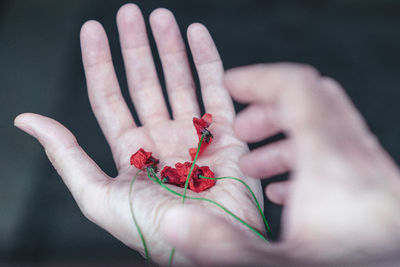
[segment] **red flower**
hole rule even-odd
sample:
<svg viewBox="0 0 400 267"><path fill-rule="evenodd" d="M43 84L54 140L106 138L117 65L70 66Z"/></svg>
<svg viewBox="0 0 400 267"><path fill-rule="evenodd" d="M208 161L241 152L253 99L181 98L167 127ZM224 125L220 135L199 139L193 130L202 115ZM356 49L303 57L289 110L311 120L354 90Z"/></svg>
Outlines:
<svg viewBox="0 0 400 267"><path fill-rule="evenodd" d="M137 168L143 171L147 168L152 167L156 172L157 166L156 166L159 162L159 160L151 156L152 154L152 152L147 152L143 149L141 147L138 151L131 156L130 161L131 165L133 165Z"/></svg>
<svg viewBox="0 0 400 267"><path fill-rule="evenodd" d="M198 135L199 139L200 139L202 135L205 131L209 131L206 129L211 125L212 121L212 115L208 113L206 113L201 117L203 118L193 118L193 123Z"/></svg>
<svg viewBox="0 0 400 267"><path fill-rule="evenodd" d="M162 170L161 175L161 180L167 183L176 185L182 187L184 187L187 177L189 174L192 164L191 162L186 162L184 163L176 163L174 168L167 166ZM216 184L216 180L212 180L199 178L200 175L213 178L215 177L213 172L211 171L209 167L205 166L200 167L195 164L189 180L189 184L188 188L195 192L201 192L205 190L210 188Z"/></svg>
<svg viewBox="0 0 400 267"><path fill-rule="evenodd" d="M176 169L178 173L181 177L185 177L185 181L189 174L192 164L191 162L187 162L183 163L184 164L178 162L178 163L175 164ZM195 172L196 172L199 167L195 164L192 172L191 176L192 178Z"/></svg>
<svg viewBox="0 0 400 267"><path fill-rule="evenodd" d="M200 166L192 176L193 178L189 180L189 187L192 191L197 192L201 192L212 187L216 184L216 180L213 180L201 178L198 177L201 175L205 177L215 178L215 176L208 166L202 166L201 168Z"/></svg>
<svg viewBox="0 0 400 267"><path fill-rule="evenodd" d="M212 115L208 113L206 113L201 117L203 118L193 118L193 123L196 130L198 136L200 140L203 135L204 135L203 141L201 147L200 146L199 156L202 154L209 144L213 141L213 137L211 133L207 128L211 125L212 121ZM194 160L197 150L197 148L190 148L189 151L192 161Z"/></svg>
<svg viewBox="0 0 400 267"><path fill-rule="evenodd" d="M161 172L160 177L161 175L161 180L163 183L167 183L176 185L182 187L184 187L185 181L178 173L177 169L173 168L169 166L165 166Z"/></svg>

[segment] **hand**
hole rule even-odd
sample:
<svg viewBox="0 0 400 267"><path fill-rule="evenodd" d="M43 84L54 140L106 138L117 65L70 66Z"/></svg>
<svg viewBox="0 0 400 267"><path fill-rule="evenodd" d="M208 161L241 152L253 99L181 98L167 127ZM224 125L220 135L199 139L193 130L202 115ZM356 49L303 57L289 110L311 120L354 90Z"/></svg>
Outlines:
<svg viewBox="0 0 400 267"><path fill-rule="evenodd" d="M150 21L163 67L169 99L174 119L170 119L158 80L147 37L143 18L138 6L129 3L120 9L117 16L118 27L130 94L142 126L136 125L121 94L112 63L107 38L103 29L99 23L92 21L85 23L81 31L82 56L87 80L89 98L93 111L110 146L118 171L118 176L114 178L107 176L87 155L70 132L56 121L36 114L22 114L16 118L15 125L35 137L43 145L50 160L68 187L86 217L106 230L127 245L143 254L143 247L131 217L129 205L129 185L137 170L129 164L130 156L140 148L153 152L153 155L161 160L161 167L191 160L187 149L197 146L198 139L192 123L192 117L201 115L183 41L173 15L169 10L157 9L150 15ZM205 154L199 159L198 164L210 166L216 176L231 176L240 177L250 184L258 197L262 199L260 182L244 176L238 166L239 157L248 151L246 144L235 137L233 133L233 121L235 114L231 98L223 85L223 66L215 46L205 27L199 24L192 24L188 30L188 39L202 88L202 94L206 112L212 113L214 121L210 129L214 136L214 141ZM134 185L132 200L136 217L146 240L152 261L166 265L172 247L165 240L161 232L165 215L169 209L182 205L182 200L163 189L157 184L149 180L145 174L141 174ZM223 180L211 189L199 194L189 191L188 194L209 198L220 203L260 231L265 231L261 218L249 194L240 182ZM203 202L187 200L184 205L222 214L230 223L235 224L234 220L213 206ZM175 256L174 263L191 264L178 253ZM173 188L182 193L183 188Z"/></svg>
<svg viewBox="0 0 400 267"><path fill-rule="evenodd" d="M271 184L266 190L267 197L284 206L281 242L268 247L256 239L243 237L242 233L212 215L193 213L185 209L172 210L166 224L166 233L169 241L198 264L207 266L218 265L222 259L228 264L266 266L309 266L313 264L351 265L371 266L398 265L400 261L398 254L400 247L400 187L399 170L368 129L364 121L338 83L329 78L320 76L313 68L297 64L268 64L244 67L228 71L225 78L227 88L236 100L251 104L235 120L234 127L236 134L244 141L257 141L282 131L289 137L285 140L265 146L248 153L241 158L240 165L244 173L253 177L267 177L290 170L290 181ZM237 244L223 247L211 236L198 231L198 226L206 222L211 223L224 244ZM176 215L186 219L185 224L178 224L179 233L171 226L176 222Z"/></svg>

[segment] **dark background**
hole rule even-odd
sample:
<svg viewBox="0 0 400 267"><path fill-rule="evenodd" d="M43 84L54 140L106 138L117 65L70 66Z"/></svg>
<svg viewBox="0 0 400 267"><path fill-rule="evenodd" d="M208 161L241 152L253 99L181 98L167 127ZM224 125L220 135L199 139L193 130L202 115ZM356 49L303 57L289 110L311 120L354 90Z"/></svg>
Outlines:
<svg viewBox="0 0 400 267"><path fill-rule="evenodd" d="M141 261L137 253L126 247L107 233L84 218L57 174L48 161L40 145L32 138L13 127L13 118L21 112L36 112L56 119L68 127L77 137L81 145L109 175L115 175L116 171L107 145L89 107L83 70L80 57L79 34L80 27L86 20L97 19L103 24L109 36L115 64L125 96L127 91L119 48L115 17L117 10L126 1L87 0L0 0L0 135L0 160L1 164L0 195L0 264L33 265L126 265ZM341 83L367 120L372 130L392 156L399 162L400 144L397 139L400 135L400 126L398 122L400 92L399 88L400 82L398 67L400 59L400 1L395 0L291 1L236 1L232 0L172 1L143 0L134 2L140 5L146 18L156 7L166 7L173 10L183 33L191 22L201 22L208 27L218 47L226 68L261 62L292 61L308 63L319 69L323 75L331 76ZM276 234L279 230L280 208L267 202L266 213ZM159 71L161 65L156 57Z"/></svg>

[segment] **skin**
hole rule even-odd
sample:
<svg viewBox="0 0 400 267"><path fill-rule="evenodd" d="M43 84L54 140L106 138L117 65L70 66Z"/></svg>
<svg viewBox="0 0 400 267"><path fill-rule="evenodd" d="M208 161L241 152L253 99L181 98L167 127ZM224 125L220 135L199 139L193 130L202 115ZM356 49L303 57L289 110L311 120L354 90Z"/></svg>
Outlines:
<svg viewBox="0 0 400 267"><path fill-rule="evenodd" d="M266 177L284 171L291 171L290 181L272 184L266 188L267 197L279 204L284 204L281 240L273 245L267 245L252 237L246 238L232 226L210 214L198 213L182 208L172 211L168 216L165 229L168 240L199 265L206 266L230 265L251 266L399 266L400 234L400 177L398 168L380 145L338 83L328 77L321 77L313 67L298 64L280 63L243 67L227 71L225 78L226 87L236 100L250 104L247 109L238 115L234 123L235 132L242 140L259 141L275 133L283 131L288 136L286 140L259 148L242 156L239 165L245 174L255 177ZM236 247L223 246L211 234L199 232L198 227L205 223L211 224L224 243L235 243ZM178 222L177 217L186 219Z"/></svg>
<svg viewBox="0 0 400 267"><path fill-rule="evenodd" d="M119 175L113 178L104 173L79 145L72 133L55 120L32 113L21 114L15 120L15 126L36 138L43 146L51 162L71 192L82 212L88 219L100 226L131 248L144 253L143 247L131 217L129 202L131 198L137 220L146 240L152 261L166 266L172 245L166 242L163 232L166 217L170 210L182 206L182 200L151 181L142 172L134 184L133 193L129 197L129 185L137 170L129 164L129 157L140 148L153 152L153 156L161 160L160 167L190 160L188 149L197 146L198 139L192 123L192 118L201 116L185 46L173 14L165 9L156 9L150 16L151 27L162 63L173 119L170 119L162 93L149 45L143 17L139 8L132 3L121 7L117 15L118 28L130 95L142 125L136 125L121 93L112 62L107 37L101 25L95 21L86 21L81 30L81 41L82 55L91 107L111 149ZM210 128L215 140L198 161L199 166L209 165L216 176L231 176L240 177L250 185L262 204L262 192L259 181L244 175L239 167L239 158L249 151L247 145L234 135L233 124L235 113L231 98L223 84L224 70L217 50L207 30L203 25L196 23L189 26L187 33L190 47L200 81L203 100L207 112L213 114L213 123ZM261 232L265 233L262 221L249 193L241 184L235 181L219 181L215 187L198 194L188 190L188 195L210 198L220 203ZM229 225L237 225L245 235L254 236L249 231L216 207L204 202L187 200L184 206L223 218ZM177 251L174 260L174 265L191 265L196 262ZM184 189L169 185L182 194Z"/></svg>

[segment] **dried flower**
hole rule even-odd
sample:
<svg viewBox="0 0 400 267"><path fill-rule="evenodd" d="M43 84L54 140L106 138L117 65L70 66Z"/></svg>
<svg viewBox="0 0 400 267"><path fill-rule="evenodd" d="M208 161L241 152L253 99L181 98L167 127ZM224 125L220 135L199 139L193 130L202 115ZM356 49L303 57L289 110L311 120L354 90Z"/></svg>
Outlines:
<svg viewBox="0 0 400 267"><path fill-rule="evenodd" d="M156 173L157 167L158 162L160 161L152 156L152 152L147 152L143 149L141 147L138 151L131 156L130 161L131 165L133 165L137 168L143 171L147 168L152 168Z"/></svg>

